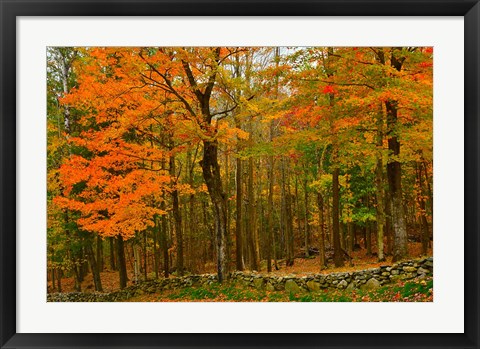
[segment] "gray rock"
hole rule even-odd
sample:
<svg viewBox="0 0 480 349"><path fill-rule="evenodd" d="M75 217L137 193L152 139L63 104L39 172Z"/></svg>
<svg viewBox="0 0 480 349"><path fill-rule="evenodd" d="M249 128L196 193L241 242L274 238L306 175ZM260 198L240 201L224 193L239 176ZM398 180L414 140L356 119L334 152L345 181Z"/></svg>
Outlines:
<svg viewBox="0 0 480 349"><path fill-rule="evenodd" d="M426 259L428 260L426 261L425 261L423 265L427 267L428 267L432 268L433 266L433 260Z"/></svg>
<svg viewBox="0 0 480 349"><path fill-rule="evenodd" d="M338 283L337 288L342 289L346 288L348 285L348 283L344 280L342 280Z"/></svg>
<svg viewBox="0 0 480 349"><path fill-rule="evenodd" d="M318 282L312 281L308 281L307 284L308 289L311 291L319 291L320 289L320 284Z"/></svg>
<svg viewBox="0 0 480 349"><path fill-rule="evenodd" d="M428 274L429 272L430 271L421 267L417 270L417 274Z"/></svg>
<svg viewBox="0 0 480 349"><path fill-rule="evenodd" d="M402 279L411 279L415 277L416 277L416 273L405 273L401 275Z"/></svg>
<svg viewBox="0 0 480 349"><path fill-rule="evenodd" d="M262 290L264 286L264 280L261 278L255 278L253 281L254 287L258 290Z"/></svg>
<svg viewBox="0 0 480 349"><path fill-rule="evenodd" d="M267 283L265 287L267 291L271 292L275 291L275 287L270 283Z"/></svg>
<svg viewBox="0 0 480 349"><path fill-rule="evenodd" d="M365 284L361 286L361 289L366 290L373 290L379 288L381 285L379 281L374 278L370 278Z"/></svg>
<svg viewBox="0 0 480 349"><path fill-rule="evenodd" d="M399 275L392 275L388 278L390 278L390 281L395 282L402 279L403 278Z"/></svg>
<svg viewBox="0 0 480 349"><path fill-rule="evenodd" d="M300 287L294 282L296 281L291 280L287 280L285 284L285 291L292 293L300 293L301 291Z"/></svg>
<svg viewBox="0 0 480 349"><path fill-rule="evenodd" d="M406 273L411 273L416 272L417 269L414 267L409 266L405 266L404 268L403 266L403 271L408 272Z"/></svg>

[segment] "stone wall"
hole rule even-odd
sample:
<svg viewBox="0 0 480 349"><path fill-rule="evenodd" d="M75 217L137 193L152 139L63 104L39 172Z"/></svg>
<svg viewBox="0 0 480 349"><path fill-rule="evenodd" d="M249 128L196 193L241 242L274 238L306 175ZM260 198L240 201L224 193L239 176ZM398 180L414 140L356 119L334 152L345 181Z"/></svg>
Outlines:
<svg viewBox="0 0 480 349"><path fill-rule="evenodd" d="M424 259L407 261L360 271L325 274L315 274L299 277L294 275L278 276L244 272L234 272L229 275L232 282L248 287L270 291L285 291L294 293L316 291L327 288L334 289L373 289L400 279L407 280L417 277L422 278L433 275L433 257ZM144 294L156 293L163 290L176 289L192 286L210 285L216 282L216 275L212 274L194 275L175 278L153 280L140 283L115 292L107 293L59 293L47 294L47 301L52 302L110 302L126 300L132 297Z"/></svg>
<svg viewBox="0 0 480 349"><path fill-rule="evenodd" d="M240 272L233 272L232 279L246 286L254 287L258 289L265 289L269 291L279 291L284 290L297 293L303 291L316 291L327 288L346 289L360 288L363 289L373 289L400 279L408 280L417 277L422 278L433 275L433 258L407 261L398 263L360 271L325 274L315 274L299 277L294 275L282 276L269 276L253 273L248 274Z"/></svg>

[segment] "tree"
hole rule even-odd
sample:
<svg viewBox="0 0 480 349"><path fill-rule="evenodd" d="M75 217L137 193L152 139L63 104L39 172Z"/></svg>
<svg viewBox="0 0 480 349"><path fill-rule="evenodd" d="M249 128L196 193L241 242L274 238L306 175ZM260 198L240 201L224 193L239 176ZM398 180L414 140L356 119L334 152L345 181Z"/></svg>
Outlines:
<svg viewBox="0 0 480 349"><path fill-rule="evenodd" d="M229 268L259 270L265 261L267 271L280 267L282 258L290 268L300 254L310 257L318 251L320 267L325 268L332 257L336 267L357 257L360 246L381 261L390 257L391 237L395 237L395 260L405 257L407 234L422 243L423 252L428 253L432 215L432 50L428 48L324 47L280 48L205 47L93 47L52 50L48 79L49 275L60 288L62 276L74 276L79 287L90 265L96 289L101 289L102 264L118 270L121 287L126 287L129 268L135 268L135 280L160 275L209 272L215 265L220 282L228 277Z"/></svg>

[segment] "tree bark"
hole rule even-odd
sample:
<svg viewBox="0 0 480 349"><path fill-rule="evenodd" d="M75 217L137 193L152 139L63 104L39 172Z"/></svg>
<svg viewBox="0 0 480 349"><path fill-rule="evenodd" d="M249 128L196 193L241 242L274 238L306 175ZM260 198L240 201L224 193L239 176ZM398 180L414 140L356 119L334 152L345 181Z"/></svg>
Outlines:
<svg viewBox="0 0 480 349"><path fill-rule="evenodd" d="M104 265L103 258L103 242L101 237L99 236L101 235L97 235L96 244L96 255L97 267L98 273L102 272L104 268L103 263Z"/></svg>
<svg viewBox="0 0 480 349"><path fill-rule="evenodd" d="M134 277L134 281L136 285L139 281L140 269L140 258L138 250L138 246L136 243L132 243L134 244L131 244L133 253L133 261ZM128 250L128 245L127 247L127 252Z"/></svg>
<svg viewBox="0 0 480 349"><path fill-rule="evenodd" d="M176 187L177 183L177 179L175 157L174 155L171 155L169 164L170 170L170 175L174 180L174 188L171 193L172 199L172 209L174 221L175 235L176 239L177 251L177 275L182 276L184 272L184 266L183 243L183 234L182 219L179 204L179 196L178 191Z"/></svg>
<svg viewBox="0 0 480 349"><path fill-rule="evenodd" d="M163 257L164 278L168 278L170 273L170 268L168 248L167 224L167 222L166 215L165 214L161 216L161 221L159 225L160 237L160 243L162 251ZM160 206L161 210L165 211L166 207L165 200L161 200Z"/></svg>
<svg viewBox="0 0 480 349"><path fill-rule="evenodd" d="M287 248L286 265L289 266L294 266L294 236L293 225L292 202L292 195L289 191L287 186L286 199L285 197L286 205L286 228L287 234L286 238L288 242Z"/></svg>
<svg viewBox="0 0 480 349"><path fill-rule="evenodd" d="M281 169L282 183L281 187L282 201L282 228L284 235L285 246L285 250L286 266L293 266L294 262L293 248L293 234L292 211L292 207L291 209L292 201L289 185L287 182L286 165L285 166L286 159L282 156Z"/></svg>
<svg viewBox="0 0 480 349"><path fill-rule="evenodd" d="M95 289L95 290L99 292L103 292L102 286L99 269L98 262L98 260L96 260L94 252L91 241L86 241L86 256L88 260L91 267L93 278Z"/></svg>
<svg viewBox="0 0 480 349"><path fill-rule="evenodd" d="M421 230L422 254L427 256L428 249L429 239L430 241L428 224L426 216L426 208L425 195L423 181L422 177L421 164L415 164L415 168L417 173L417 179L419 187L419 190L417 194L417 200L419 205L420 211Z"/></svg>
<svg viewBox="0 0 480 349"><path fill-rule="evenodd" d="M368 256L372 256L372 229L371 225L369 221L367 221L366 224L366 248L367 250L366 255Z"/></svg>
<svg viewBox="0 0 480 349"><path fill-rule="evenodd" d="M305 256L309 258L310 237L310 231L308 219L309 217L309 206L308 183L306 177L304 180L304 204L305 208L304 212L305 214L304 221L305 243Z"/></svg>
<svg viewBox="0 0 480 349"><path fill-rule="evenodd" d="M376 192L376 199L377 203L376 208L377 230L377 238L378 260L380 262L385 261L384 250L384 235L385 215L384 208L385 204L384 185L384 175L382 154L383 146L384 125L383 112L380 104L380 110L377 117L377 127L376 144L377 148L376 159L375 180Z"/></svg>
<svg viewBox="0 0 480 349"><path fill-rule="evenodd" d="M222 189L222 185L218 160L218 142L216 141L205 140L203 143L204 147L203 152L203 158L200 164L203 171L203 176L206 183L209 194L212 201L214 211L215 232L217 248L217 266L218 280L221 284L226 277L227 270L226 259L226 236L227 232L226 221L226 215L225 196Z"/></svg>
<svg viewBox="0 0 480 349"><path fill-rule="evenodd" d="M274 179L274 160L272 154L268 158L268 165L269 163L268 172L268 198L267 205L268 225L267 246L266 250L267 258L267 272L272 272L272 250L273 246L272 246L274 238L273 236L274 232L273 221L273 201ZM272 122L270 128L270 132L272 135Z"/></svg>
<svg viewBox="0 0 480 349"><path fill-rule="evenodd" d="M334 258L334 263L335 267L340 267L344 265L343 253L341 247L340 237L339 220L339 168L335 167L332 174L332 193L333 191L332 199L332 222L333 236Z"/></svg>
<svg viewBox="0 0 480 349"><path fill-rule="evenodd" d="M348 242L347 246L347 250L350 254L353 252L354 248L354 241L355 239L354 234L355 230L353 224L353 222L348 222L347 224Z"/></svg>
<svg viewBox="0 0 480 349"><path fill-rule="evenodd" d="M387 165L387 174L390 192L391 204L392 222L394 237L393 260L394 262L408 257L407 241L407 234L404 209L403 204L401 180L401 164L397 159L400 153L400 143L395 133L397 121L397 103L394 101L387 101L386 103L387 116L387 120L389 128L389 134L388 143L389 149L394 157Z"/></svg>
<svg viewBox="0 0 480 349"><path fill-rule="evenodd" d="M388 146L393 157L387 165L387 174L391 198L392 221L394 237L393 261L397 261L408 257L407 238L407 233L403 203L401 179L402 173L401 164L398 159L400 152L400 142L398 138L398 102L395 100L387 100L385 103L387 115L387 124ZM400 72L405 58L395 55L401 48L392 48L390 66Z"/></svg>
<svg viewBox="0 0 480 349"><path fill-rule="evenodd" d="M237 157L236 162L237 169L236 167L236 225L235 229L236 241L236 268L240 271L244 270L243 250L242 241L243 237L242 228L242 224L243 216L242 211L243 207L242 200L243 195L242 174L242 160Z"/></svg>
<svg viewBox="0 0 480 349"><path fill-rule="evenodd" d="M432 217L433 215L433 195L431 187L429 175L428 174L427 163L426 161L422 161L423 166L425 174L425 178L426 182L427 190L429 198L429 206ZM433 168L433 163L432 166Z"/></svg>
<svg viewBox="0 0 480 349"><path fill-rule="evenodd" d="M110 270L112 271L116 270L115 259L115 254L114 239L113 237L109 237L109 252L110 258L109 256Z"/></svg>
<svg viewBox="0 0 480 349"><path fill-rule="evenodd" d="M144 281L147 281L148 279L148 273L147 250L147 231L144 231L143 234L143 247L142 245L143 251L143 265Z"/></svg>
<svg viewBox="0 0 480 349"><path fill-rule="evenodd" d="M323 213L324 205L324 201L323 196L320 191L319 191L317 195L317 201L319 212L319 242L320 246L319 251L319 256L320 270L324 269L326 267L325 250L325 241L324 218L324 211Z"/></svg>
<svg viewBox="0 0 480 349"><path fill-rule="evenodd" d="M127 285L127 278L126 261L125 256L124 241L122 236L118 234L117 239L117 246L118 262L119 270L120 288L122 289L126 287Z"/></svg>
<svg viewBox="0 0 480 349"><path fill-rule="evenodd" d="M153 252L154 262L153 260L154 267L155 279L158 279L159 275L159 251L158 226L157 217L155 217L154 220L154 229L152 233L153 241Z"/></svg>
<svg viewBox="0 0 480 349"><path fill-rule="evenodd" d="M254 172L253 159L251 156L248 160L248 171L247 190L248 204L247 208L248 214L248 220L247 231L248 241L249 259L250 269L258 271L259 269L259 265L257 248L256 227L255 206L254 183Z"/></svg>
<svg viewBox="0 0 480 349"><path fill-rule="evenodd" d="M188 233L190 243L188 245L191 252L196 251L196 246L192 246L194 239L194 233L197 228L198 220L197 216L195 214L195 195L191 194L188 201L188 213L189 231L189 235ZM192 189L194 186L194 173L195 159L197 155L198 145L195 152L194 159L191 158L191 153L189 152L187 153L188 165L188 182ZM191 262L190 269L196 260L195 253L189 253L190 258Z"/></svg>
<svg viewBox="0 0 480 349"><path fill-rule="evenodd" d="M57 279L58 292L62 293L62 280L61 282L63 274L61 269L58 269L57 272L58 272Z"/></svg>

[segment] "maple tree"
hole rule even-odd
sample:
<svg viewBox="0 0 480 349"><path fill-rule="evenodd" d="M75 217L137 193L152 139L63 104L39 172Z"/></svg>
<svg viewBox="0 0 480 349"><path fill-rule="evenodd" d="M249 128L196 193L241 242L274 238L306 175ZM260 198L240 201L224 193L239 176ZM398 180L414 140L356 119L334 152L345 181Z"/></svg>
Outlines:
<svg viewBox="0 0 480 349"><path fill-rule="evenodd" d="M309 259L318 256L319 268L354 263L359 249L380 261L408 257L409 239L419 240L423 254L429 254L432 234L433 196L432 104L433 50L428 47L338 47L266 48L230 47L92 47L88 48L51 48L49 52L48 101L48 158L49 266L58 282L66 275L75 275L78 288L91 267L96 290L102 290L101 276L106 259L119 272L120 287L126 287L132 269L136 280L149 277L148 269L158 278L162 266L165 276L208 270L213 262L220 282L225 280L232 269L273 270L284 260L287 267L292 267L299 255Z"/></svg>

